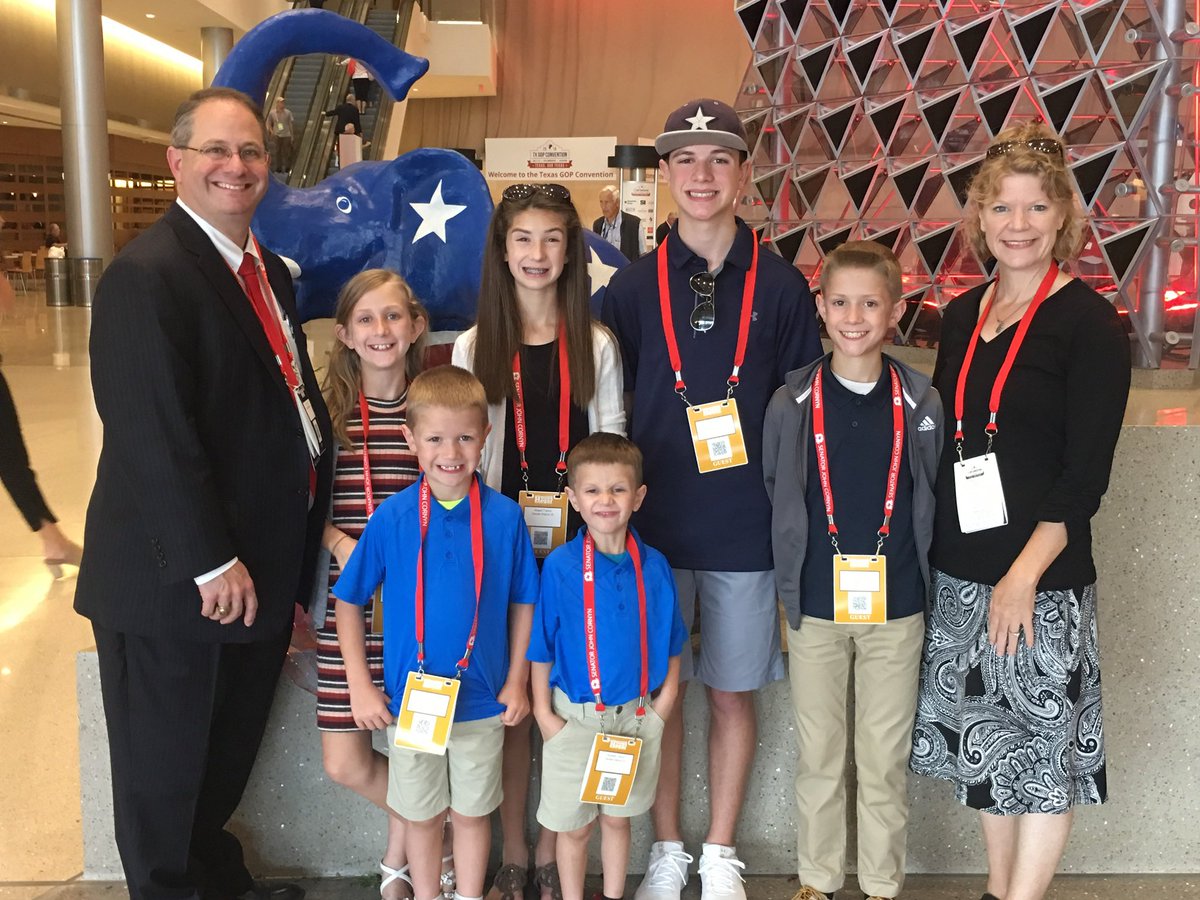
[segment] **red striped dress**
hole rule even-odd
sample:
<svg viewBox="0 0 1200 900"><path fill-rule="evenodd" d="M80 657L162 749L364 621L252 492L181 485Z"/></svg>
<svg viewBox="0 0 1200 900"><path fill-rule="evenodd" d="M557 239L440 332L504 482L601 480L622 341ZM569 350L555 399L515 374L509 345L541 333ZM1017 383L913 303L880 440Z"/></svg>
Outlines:
<svg viewBox="0 0 1200 900"><path fill-rule="evenodd" d="M393 494L416 482L419 471L416 457L405 441L400 427L405 423L406 394L396 401L386 401L367 398L370 416L369 435L370 441L369 454L375 508ZM317 631L318 673L317 722L320 731L357 731L351 712L345 665L338 643L335 616L336 599L331 591L325 623ZM356 403L348 416L347 429L353 448L339 447L333 490L332 523L352 538L359 539L367 520L362 461L362 423L359 409ZM376 685L383 689L383 637L372 633L372 606L364 607L367 633L366 652L369 669ZM334 557L330 559L329 582L333 586L341 569Z"/></svg>

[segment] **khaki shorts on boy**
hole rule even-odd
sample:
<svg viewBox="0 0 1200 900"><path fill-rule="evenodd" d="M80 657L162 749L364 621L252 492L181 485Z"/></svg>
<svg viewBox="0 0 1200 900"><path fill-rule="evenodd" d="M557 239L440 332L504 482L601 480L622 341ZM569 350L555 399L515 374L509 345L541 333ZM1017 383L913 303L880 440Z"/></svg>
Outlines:
<svg viewBox="0 0 1200 900"><path fill-rule="evenodd" d="M627 804L620 806L581 803L579 797L594 737L601 732L601 718L593 703L573 703L556 687L553 698L553 710L566 720L566 726L543 744L541 796L536 818L541 825L556 832L576 831L594 821L601 812L609 816L631 818L649 811L653 803L658 782L664 722L648 703L641 725L637 725L636 702L605 708L604 719L607 733L641 738L643 743L634 783Z"/></svg>
<svg viewBox="0 0 1200 900"><path fill-rule="evenodd" d="M441 814L448 808L463 816L476 817L488 815L499 806L502 798L501 771L504 728L498 715L484 719L454 723L447 751L444 756L401 748L394 746L395 726L388 726L389 766L388 806L403 818L415 821L425 821Z"/></svg>

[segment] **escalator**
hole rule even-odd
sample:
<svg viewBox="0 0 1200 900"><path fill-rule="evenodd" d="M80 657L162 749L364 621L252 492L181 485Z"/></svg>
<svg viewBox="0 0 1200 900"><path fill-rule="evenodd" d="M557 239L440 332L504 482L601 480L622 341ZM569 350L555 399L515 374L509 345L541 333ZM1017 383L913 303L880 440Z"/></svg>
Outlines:
<svg viewBox="0 0 1200 900"><path fill-rule="evenodd" d="M292 168L287 177L288 184L296 187L311 186L333 171L332 159L335 136L332 118L323 114L338 105L351 89L347 66L338 64L339 56L318 53L287 58L278 66L268 89L264 108L271 109L277 96L282 95L295 120L295 133ZM337 0L326 4L326 10L361 23L389 42L400 47L405 46L415 0L402 0L393 8L375 9L372 0ZM364 159L377 159L382 151L394 104L377 83L373 86L366 111L361 115L364 142L369 142L364 151Z"/></svg>

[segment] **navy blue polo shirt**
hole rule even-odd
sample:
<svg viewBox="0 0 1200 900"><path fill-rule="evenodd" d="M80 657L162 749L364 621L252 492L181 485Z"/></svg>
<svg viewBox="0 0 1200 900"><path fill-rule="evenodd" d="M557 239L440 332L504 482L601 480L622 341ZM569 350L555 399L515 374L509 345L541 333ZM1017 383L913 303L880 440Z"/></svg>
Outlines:
<svg viewBox="0 0 1200 900"><path fill-rule="evenodd" d="M841 385L826 362L823 367L823 388L826 405L825 426L839 547L846 554L874 554L878 539L877 532L882 523L893 432L891 384L887 367L870 393L862 396ZM889 621L924 611L924 581L919 565L912 520L913 480L909 460L910 444L906 435L893 515L882 551L887 560L887 615ZM829 620L834 619L832 558L833 552L818 471L815 444L809 432L806 498L810 531L801 579L801 614Z"/></svg>
<svg viewBox="0 0 1200 900"><path fill-rule="evenodd" d="M648 494L634 522L648 543L660 549L674 568L714 571L763 571L772 569L770 500L764 487L761 460L763 423L768 402L787 374L821 356L815 305L802 273L764 246L760 250L748 346L735 393L749 458L748 465L699 474L683 402L676 393L660 313L656 253L648 254L613 275L605 296L601 318L617 337L623 358L625 391L634 394L630 436L643 451ZM685 245L676 228L667 237L671 306L689 403L697 404L724 399L734 360L744 281L752 259L753 231L739 219L737 235L715 282L715 326L706 333L695 333L688 324L697 296L688 283L691 276L707 269L707 262Z"/></svg>
<svg viewBox="0 0 1200 900"><path fill-rule="evenodd" d="M496 699L509 673L509 603L532 604L538 599L538 573L527 529L517 503L481 484L484 561L477 637L467 670L463 674L454 721L470 721L499 715L506 709ZM414 599L417 557L420 539L418 482L385 500L374 513L332 591L340 599L360 606L370 602L379 583L383 585L384 637L384 680L392 714L397 715L408 673L417 669L417 654ZM469 499L449 510L433 502L424 548L426 672L451 677L466 646L475 609L474 569L472 555Z"/></svg>
<svg viewBox="0 0 1200 900"><path fill-rule="evenodd" d="M583 599L582 562L583 529L573 540L553 551L545 560L527 657L530 661L552 664L550 685L561 689L573 703L594 702L587 670ZM598 552L595 563L596 628L602 698L606 704L619 705L638 699L641 663L638 590L632 561L627 552L616 561ZM664 682L670 657L679 655L688 636L680 612L673 575L664 555L643 544L635 532L641 557L647 602L647 628L649 652L649 691L657 690Z"/></svg>

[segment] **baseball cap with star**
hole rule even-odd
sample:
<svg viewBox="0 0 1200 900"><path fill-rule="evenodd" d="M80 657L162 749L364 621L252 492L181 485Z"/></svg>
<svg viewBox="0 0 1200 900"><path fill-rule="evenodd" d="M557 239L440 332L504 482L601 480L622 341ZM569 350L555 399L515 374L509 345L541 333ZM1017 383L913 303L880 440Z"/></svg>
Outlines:
<svg viewBox="0 0 1200 900"><path fill-rule="evenodd" d="M687 146L710 145L748 152L745 130L734 109L727 104L713 99L698 99L686 103L668 116L662 133L656 138L654 146L657 152L664 157L673 151Z"/></svg>

